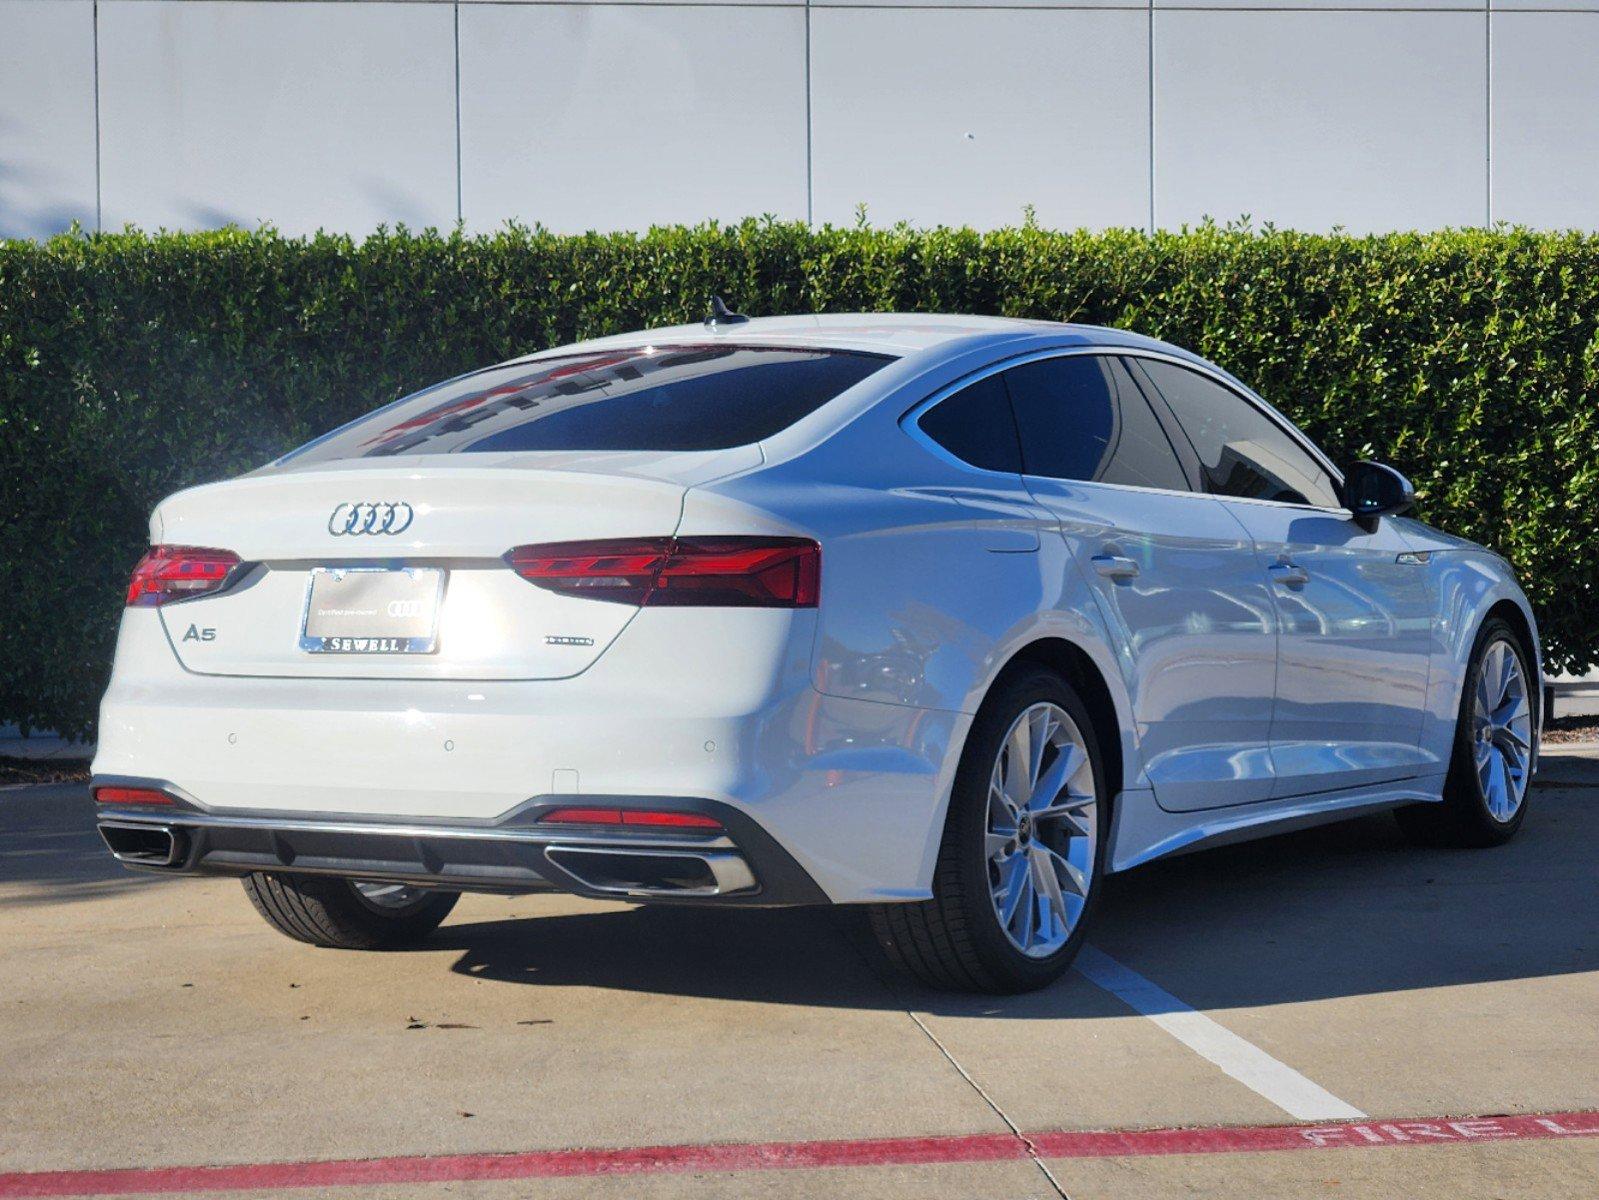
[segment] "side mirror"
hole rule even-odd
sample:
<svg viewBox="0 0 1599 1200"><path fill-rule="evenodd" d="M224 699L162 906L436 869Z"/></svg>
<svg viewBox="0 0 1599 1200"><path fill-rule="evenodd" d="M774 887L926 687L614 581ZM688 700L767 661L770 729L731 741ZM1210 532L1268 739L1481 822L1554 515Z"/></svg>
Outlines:
<svg viewBox="0 0 1599 1200"><path fill-rule="evenodd" d="M1416 493L1409 480L1394 468L1375 462L1359 461L1346 470L1343 486L1343 499L1357 523L1367 530L1373 530L1381 517L1400 514L1414 506Z"/></svg>

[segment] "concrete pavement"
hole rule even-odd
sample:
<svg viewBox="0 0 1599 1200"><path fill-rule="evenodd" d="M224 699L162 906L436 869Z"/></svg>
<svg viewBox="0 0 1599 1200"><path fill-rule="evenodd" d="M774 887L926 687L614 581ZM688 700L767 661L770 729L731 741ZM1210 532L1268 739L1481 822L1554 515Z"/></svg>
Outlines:
<svg viewBox="0 0 1599 1200"><path fill-rule="evenodd" d="M233 880L164 880L122 872L99 847L82 787L0 788L0 1173L260 1163L738 1143L828 1143L826 1167L737 1169L698 1159L633 1175L478 1179L469 1171L428 1182L403 1163L380 1185L319 1184L296 1193L347 1196L1121 1196L1238 1195L1573 1196L1590 1194L1599 1170L1599 1137L1417 1141L1292 1153L1219 1149L1197 1154L1030 1153L1014 1131L1277 1125L1293 1119L1244 1071L1230 1072L1077 973L1042 993L1006 999L923 992L886 972L850 912L643 909L560 897L466 897L426 949L391 955L340 954L292 944L262 925ZM1599 1110L1599 763L1551 755L1520 839L1494 852L1415 851L1380 817L1171 861L1112 879L1093 943L1106 955L1374 1122ZM861 1139L907 1139L927 1161L849 1162Z"/></svg>

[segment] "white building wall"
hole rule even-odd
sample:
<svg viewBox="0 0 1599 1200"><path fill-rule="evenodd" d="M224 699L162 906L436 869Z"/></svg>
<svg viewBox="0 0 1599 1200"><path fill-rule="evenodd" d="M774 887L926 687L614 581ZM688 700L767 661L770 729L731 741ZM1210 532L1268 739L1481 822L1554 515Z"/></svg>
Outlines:
<svg viewBox="0 0 1599 1200"><path fill-rule="evenodd" d="M460 13L462 216L470 229L492 229L512 217L563 231L630 228L768 213L791 219L806 216L806 145L805 10L774 4L467 4Z"/></svg>
<svg viewBox="0 0 1599 1200"><path fill-rule="evenodd" d="M403 3L239 3L99 2L98 35L101 222L109 229L125 224L190 228L269 221L298 232L321 224L363 231L385 221L421 226L453 223L456 216L454 17L450 5Z"/></svg>
<svg viewBox="0 0 1599 1200"><path fill-rule="evenodd" d="M70 226L196 228L269 222L292 234L322 227L362 234L385 222L492 229L510 218L567 232L762 214L848 223L864 203L873 222L1011 224L1030 206L1044 225L1174 227L1206 216L1355 232L1508 222L1599 229L1599 0L1073 0L858 0L584 3L475 0L0 0L0 236L45 236Z"/></svg>
<svg viewBox="0 0 1599 1200"><path fill-rule="evenodd" d="M94 6L92 0L0 0L0 236L32 236L62 231L75 221L94 229L97 219Z"/></svg>

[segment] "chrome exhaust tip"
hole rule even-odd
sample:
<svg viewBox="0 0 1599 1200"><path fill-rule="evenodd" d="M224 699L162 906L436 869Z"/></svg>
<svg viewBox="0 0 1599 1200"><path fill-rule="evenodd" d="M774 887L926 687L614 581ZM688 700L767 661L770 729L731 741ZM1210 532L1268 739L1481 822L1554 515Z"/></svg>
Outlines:
<svg viewBox="0 0 1599 1200"><path fill-rule="evenodd" d="M169 826L137 822L124 822L111 820L98 823L98 830L108 849L118 861L132 865L160 867L174 867L181 863L187 851L187 836L183 831Z"/></svg>
<svg viewBox="0 0 1599 1200"><path fill-rule="evenodd" d="M750 891L756 887L756 878L742 855L729 851L662 850L558 845L546 848L547 860L591 891L624 896L664 898L678 896L718 896Z"/></svg>

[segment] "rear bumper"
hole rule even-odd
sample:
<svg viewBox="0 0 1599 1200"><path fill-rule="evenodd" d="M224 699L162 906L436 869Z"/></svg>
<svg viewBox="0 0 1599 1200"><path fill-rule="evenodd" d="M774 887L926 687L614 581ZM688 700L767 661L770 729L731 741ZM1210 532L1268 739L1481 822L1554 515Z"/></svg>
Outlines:
<svg viewBox="0 0 1599 1200"><path fill-rule="evenodd" d="M687 802L700 798L728 806L783 849L834 903L922 899L927 896L947 797L968 715L824 694L806 676L814 629L767 620L778 610L729 610L710 624L688 609L656 611L650 637L632 627L588 672L568 680L409 680L216 677L183 671L149 609L127 609L111 685L103 699L94 775L168 781L204 812L233 816L476 829L510 820L535 798L658 797Z"/></svg>
<svg viewBox="0 0 1599 1200"><path fill-rule="evenodd" d="M96 824L111 853L130 869L173 875L239 875L257 871L326 875L456 890L509 893L554 890L601 898L755 906L826 903L828 898L807 872L747 815L727 804L705 799L617 796L539 797L494 820L377 819L372 816L208 809L166 781L97 775L93 784L155 788L175 797L173 805L101 806ZM539 825L539 817L552 808L573 804L693 811L720 820L726 833L658 833Z"/></svg>

